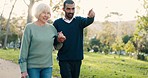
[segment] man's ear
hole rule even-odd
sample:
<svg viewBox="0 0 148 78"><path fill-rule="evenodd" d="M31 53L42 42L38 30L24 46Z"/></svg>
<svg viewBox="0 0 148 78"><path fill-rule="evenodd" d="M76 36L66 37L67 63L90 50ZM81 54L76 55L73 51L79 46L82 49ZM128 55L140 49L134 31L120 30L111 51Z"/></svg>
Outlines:
<svg viewBox="0 0 148 78"><path fill-rule="evenodd" d="M64 12L64 7L62 9Z"/></svg>

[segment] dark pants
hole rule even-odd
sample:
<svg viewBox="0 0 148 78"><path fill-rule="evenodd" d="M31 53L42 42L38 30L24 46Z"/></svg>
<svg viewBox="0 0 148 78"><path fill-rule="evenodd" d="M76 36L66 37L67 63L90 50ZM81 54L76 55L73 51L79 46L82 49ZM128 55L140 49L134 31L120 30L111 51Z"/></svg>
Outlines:
<svg viewBox="0 0 148 78"><path fill-rule="evenodd" d="M59 61L60 71L61 77L64 78L79 78L80 71L81 63L82 63L81 60L77 60L79 61Z"/></svg>

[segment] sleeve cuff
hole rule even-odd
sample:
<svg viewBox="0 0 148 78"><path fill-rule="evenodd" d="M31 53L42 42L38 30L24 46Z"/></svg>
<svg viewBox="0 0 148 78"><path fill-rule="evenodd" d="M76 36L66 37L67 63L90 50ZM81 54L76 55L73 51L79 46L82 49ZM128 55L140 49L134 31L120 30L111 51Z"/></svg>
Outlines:
<svg viewBox="0 0 148 78"><path fill-rule="evenodd" d="M26 62L21 63L19 64L20 66L21 72L26 72L27 70L27 66Z"/></svg>

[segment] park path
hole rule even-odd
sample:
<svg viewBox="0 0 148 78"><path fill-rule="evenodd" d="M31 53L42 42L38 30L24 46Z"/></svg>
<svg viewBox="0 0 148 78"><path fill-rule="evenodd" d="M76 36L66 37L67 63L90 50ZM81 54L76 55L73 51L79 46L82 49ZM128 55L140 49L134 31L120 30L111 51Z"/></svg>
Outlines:
<svg viewBox="0 0 148 78"><path fill-rule="evenodd" d="M0 78L21 78L20 74L21 76L20 72L19 65L16 64L11 62L12 61L5 61L7 60L0 59Z"/></svg>
<svg viewBox="0 0 148 78"><path fill-rule="evenodd" d="M0 78L21 78L20 69L18 64L12 63L11 61L3 60L5 59L0 59ZM57 77L51 77L54 78L59 78Z"/></svg>

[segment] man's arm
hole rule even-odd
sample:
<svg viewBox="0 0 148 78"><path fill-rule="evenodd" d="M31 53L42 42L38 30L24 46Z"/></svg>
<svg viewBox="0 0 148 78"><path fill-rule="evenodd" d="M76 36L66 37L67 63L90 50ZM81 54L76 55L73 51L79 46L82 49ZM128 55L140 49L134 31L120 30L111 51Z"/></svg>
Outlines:
<svg viewBox="0 0 148 78"><path fill-rule="evenodd" d="M81 21L83 28L84 28L89 25L93 23L95 15L94 11L93 10L92 8L91 10L89 10L87 18L82 18Z"/></svg>

